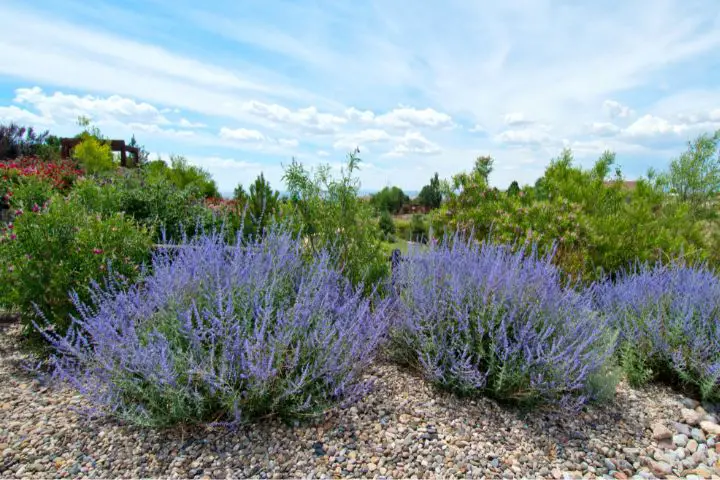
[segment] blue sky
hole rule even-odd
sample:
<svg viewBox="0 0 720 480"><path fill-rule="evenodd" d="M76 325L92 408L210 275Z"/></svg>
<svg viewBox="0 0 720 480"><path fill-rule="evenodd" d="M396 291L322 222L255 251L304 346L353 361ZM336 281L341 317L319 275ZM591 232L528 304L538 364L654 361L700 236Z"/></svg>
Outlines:
<svg viewBox="0 0 720 480"><path fill-rule="evenodd" d="M497 160L490 182L504 189L512 181L532 183L564 146L570 147L580 163L589 164L606 149L614 150L627 178L636 178L652 166L662 169L694 136L720 128L720 2L713 0L556 1L552 0L462 1L373 0L346 2L337 0L249 1L125 0L121 1L3 0L0 4L0 122L16 121L64 135L77 133L76 118L89 115L108 137L129 139L132 133L154 155L181 154L212 172L223 192L231 191L237 183L249 184L262 170L275 187L282 190L282 166L294 157L310 166L325 162L339 168L347 152L359 145L364 165L360 175L365 190L396 184L407 190L419 190L436 170L443 178L471 167L476 156L490 154Z"/></svg>

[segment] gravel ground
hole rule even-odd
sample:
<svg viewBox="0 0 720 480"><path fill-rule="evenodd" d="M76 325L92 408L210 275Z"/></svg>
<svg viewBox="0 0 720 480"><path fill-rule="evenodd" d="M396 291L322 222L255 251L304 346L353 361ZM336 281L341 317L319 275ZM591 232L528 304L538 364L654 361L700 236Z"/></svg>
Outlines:
<svg viewBox="0 0 720 480"><path fill-rule="evenodd" d="M377 365L370 374L379 379L373 393L355 407L330 413L311 425L287 426L274 421L236 431L202 428L155 431L120 425L109 419L89 420L74 413L70 407L83 405L83 399L72 392L44 388L19 368L24 356L17 351L17 327L0 330L0 478L150 478L165 477L194 478L273 478L306 477L421 478L449 477L500 478L716 478L720 479L720 431L710 405L703 406L668 389L655 386L639 390L619 385L615 404L590 408L578 415L543 410L527 414L502 407L487 399L471 401L436 392L415 376L389 365Z"/></svg>

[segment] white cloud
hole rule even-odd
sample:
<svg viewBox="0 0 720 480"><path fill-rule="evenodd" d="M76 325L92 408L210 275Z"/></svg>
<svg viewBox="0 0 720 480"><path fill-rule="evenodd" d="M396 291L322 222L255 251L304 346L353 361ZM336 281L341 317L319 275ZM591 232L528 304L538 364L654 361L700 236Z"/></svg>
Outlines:
<svg viewBox="0 0 720 480"><path fill-rule="evenodd" d="M505 125L512 126L524 126L532 124L534 122L526 118L524 114L515 112L517 113L509 113L504 116L504 121Z"/></svg>
<svg viewBox="0 0 720 480"><path fill-rule="evenodd" d="M352 106L344 111L348 120L362 124L371 124L378 127L396 129L419 128L430 128L434 129L452 127L453 123L451 116L431 108L420 109L404 106L400 106L382 114L378 114L369 110L360 110Z"/></svg>
<svg viewBox="0 0 720 480"><path fill-rule="evenodd" d="M192 122L185 118L181 118L179 122L178 121L179 126L187 128L203 128L207 126L207 125L200 122Z"/></svg>
<svg viewBox="0 0 720 480"><path fill-rule="evenodd" d="M674 124L665 119L648 114L641 117L629 126L622 132L629 137L648 137L671 134L679 134L684 132L689 128L684 124Z"/></svg>
<svg viewBox="0 0 720 480"><path fill-rule="evenodd" d="M326 157L330 156L330 153L326 151L323 150L319 150L316 152L318 156L322 157Z"/></svg>
<svg viewBox="0 0 720 480"><path fill-rule="evenodd" d="M612 100L605 100L603 103L603 108L610 118L626 118L634 114L633 110L626 106L616 101Z"/></svg>
<svg viewBox="0 0 720 480"><path fill-rule="evenodd" d="M361 131L340 135L333 145L334 148L338 150L351 150L359 146L362 150L367 150L367 145L386 142L392 139L391 135L384 130L376 129L367 129Z"/></svg>
<svg viewBox="0 0 720 480"><path fill-rule="evenodd" d="M618 134L622 129L616 125L612 123L606 122L594 122L590 127L590 132L596 135L603 136L610 136Z"/></svg>
<svg viewBox="0 0 720 480"><path fill-rule="evenodd" d="M53 119L45 116L38 115L25 109L20 108L13 105L0 107L0 121L8 123L13 122L19 124L23 124L43 126L48 126L54 123Z"/></svg>
<svg viewBox="0 0 720 480"><path fill-rule="evenodd" d="M246 112L258 117L266 119L276 124L284 124L319 134L326 134L336 132L339 127L347 123L347 119L333 114L319 112L317 108L313 106L294 110L288 108L277 104L269 104L254 100L242 104L241 108Z"/></svg>
<svg viewBox="0 0 720 480"><path fill-rule="evenodd" d="M715 109L698 113L688 114L679 114L678 117L679 120L685 123L691 124L710 123L720 123L720 108Z"/></svg>
<svg viewBox="0 0 720 480"><path fill-rule="evenodd" d="M351 121L356 122L361 122L368 123L372 122L375 118L375 113L368 110L362 111L354 107L350 107L345 110L345 114L347 118Z"/></svg>
<svg viewBox="0 0 720 480"><path fill-rule="evenodd" d="M81 96L59 92L48 95L39 87L16 89L14 101L19 104L29 106L41 112L42 116L60 121L74 121L80 116L86 116L100 124L110 122L134 122L147 124L164 125L171 123L155 106L118 95L112 95L108 97L98 97L90 95Z"/></svg>
<svg viewBox="0 0 720 480"><path fill-rule="evenodd" d="M502 131L494 137L496 141L504 144L518 146L526 146L539 145L549 143L553 140L549 134L546 128L537 127L539 128L525 129L515 129Z"/></svg>
<svg viewBox="0 0 720 480"><path fill-rule="evenodd" d="M262 142L266 140L266 138L264 134L257 130L243 128L231 129L226 127L222 127L219 133L220 137L228 140L251 141Z"/></svg>
<svg viewBox="0 0 720 480"><path fill-rule="evenodd" d="M394 128L426 127L435 128L448 127L452 125L452 119L449 115L437 111L431 108L419 109L401 106L401 107L394 109L387 113L375 116L374 122L378 125Z"/></svg>
<svg viewBox="0 0 720 480"><path fill-rule="evenodd" d="M299 146L299 141L296 139L291 139L281 138L279 139L278 140L278 144L284 147L295 147Z"/></svg>
<svg viewBox="0 0 720 480"><path fill-rule="evenodd" d="M440 146L424 137L420 132L408 132L403 136L390 152L385 155L395 157L405 156L413 154L426 155L435 155L441 153L441 149Z"/></svg>
<svg viewBox="0 0 720 480"><path fill-rule="evenodd" d="M175 137L191 137L195 136L195 132L187 130L179 130L171 128L163 128L153 124L147 124L132 122L127 124L127 127L131 130L136 131L140 131L156 135Z"/></svg>

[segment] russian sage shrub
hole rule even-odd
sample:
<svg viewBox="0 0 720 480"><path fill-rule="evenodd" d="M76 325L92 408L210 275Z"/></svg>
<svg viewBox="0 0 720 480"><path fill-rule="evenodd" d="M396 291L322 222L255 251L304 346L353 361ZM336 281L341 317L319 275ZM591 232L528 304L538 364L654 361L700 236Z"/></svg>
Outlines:
<svg viewBox="0 0 720 480"><path fill-rule="evenodd" d="M66 336L49 335L55 353L51 369L53 378L73 386L111 414L137 424L155 426L183 423L239 424L272 414L287 419L311 415L338 402L352 402L365 393L370 386L362 377L363 370L371 361L377 346L387 333L386 313L388 301L366 297L331 266L329 256L322 251L310 261L303 255L302 242L281 227L273 227L263 240L242 241L228 247L221 233L205 234L175 248L155 253L150 274L139 283L126 289L94 285L92 302L77 305L80 314Z"/></svg>
<svg viewBox="0 0 720 480"><path fill-rule="evenodd" d="M552 265L550 256L540 257L534 249L517 250L508 245L469 242L457 234L425 250L412 250L406 261L400 263L393 278L397 299L397 318L391 337L396 357L402 362L419 369L432 383L461 394L485 394L499 399L523 403L546 402L572 408L599 397L600 381L609 378L608 362L614 349L615 335L593 310L590 296L579 293L562 283L559 270Z"/></svg>
<svg viewBox="0 0 720 480"><path fill-rule="evenodd" d="M618 276L615 281L599 284L594 287L597 308L604 313L620 332L620 363L630 382L636 386L658 378L685 382L698 388L703 398L717 398L720 393L720 278L702 264L688 265L676 262L664 265L640 264Z"/></svg>

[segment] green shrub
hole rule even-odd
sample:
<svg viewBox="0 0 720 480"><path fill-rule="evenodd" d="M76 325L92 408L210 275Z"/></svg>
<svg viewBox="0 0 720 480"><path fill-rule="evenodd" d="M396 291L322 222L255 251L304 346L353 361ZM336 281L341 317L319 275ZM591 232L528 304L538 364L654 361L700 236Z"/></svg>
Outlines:
<svg viewBox="0 0 720 480"><path fill-rule="evenodd" d="M163 178L149 178L142 172L135 171L101 181L87 180L79 183L73 192L76 201L90 211L108 215L117 212L122 212L149 229L154 241L161 241L164 232L166 238L178 240L184 235L191 235L195 233L198 226L209 226L215 222L212 212L205 205L197 193L191 189L181 189Z"/></svg>
<svg viewBox="0 0 720 480"><path fill-rule="evenodd" d="M412 217L410 226L411 234L411 240L424 243L428 241L429 237L429 226L425 221L422 215L418 214L414 214Z"/></svg>
<svg viewBox="0 0 720 480"><path fill-rule="evenodd" d="M395 233L398 238L408 241L412 239L411 228L411 222L404 218L398 218L393 220L395 228Z"/></svg>
<svg viewBox="0 0 720 480"><path fill-rule="evenodd" d="M82 141L76 146L73 149L72 155L80 164L85 172L92 174L99 174L115 170L118 167L114 160L110 145L90 135L84 135Z"/></svg>
<svg viewBox="0 0 720 480"><path fill-rule="evenodd" d="M391 235L395 234L396 228L395 230L395 225L392 217L388 211L384 210L380 215L378 224L381 231L386 235Z"/></svg>
<svg viewBox="0 0 720 480"><path fill-rule="evenodd" d="M155 184L164 181L169 182L181 190L194 189L198 195L207 198L221 197L216 184L209 172L197 166L189 164L185 157L178 155L170 155L170 167L161 159L146 163L143 168L147 175L148 180Z"/></svg>
<svg viewBox="0 0 720 480"><path fill-rule="evenodd" d="M47 202L54 193L52 183L47 179L37 176L26 176L18 179L13 191L13 205L22 210L27 211L38 208Z"/></svg>
<svg viewBox="0 0 720 480"><path fill-rule="evenodd" d="M395 187L385 187L371 197L371 202L378 212L383 212L398 213L405 204L409 203L410 199L399 187L393 186Z"/></svg>
<svg viewBox="0 0 720 480"><path fill-rule="evenodd" d="M610 173L615 163L615 155L606 151L589 170L575 166L572 151L565 149L548 167L535 186L504 195L486 184L487 162L478 158L474 171L454 176L454 190L448 191L448 202L431 217L434 230L472 230L479 240L491 239L501 243L516 243L519 247L527 241L535 243L543 254L554 250L553 261L567 274L589 282L614 274L636 261L667 261L681 256L695 260L720 258L715 247L720 240L716 218L708 214L700 222L694 214L691 203L669 197L663 189L662 183L650 178L638 180L632 189L624 184L619 168L611 178Z"/></svg>
<svg viewBox="0 0 720 480"><path fill-rule="evenodd" d="M57 195L51 198L48 208L35 212L26 212L18 216L4 233L0 253L0 267L2 284L10 287L3 290L3 304L12 306L21 312L27 333L32 331L31 322L38 319L37 307L61 333L69 324L69 315L76 312L68 294L75 289L81 299L87 300L87 286L91 280L99 281L105 276L109 261L113 271L129 279L136 278L140 265L149 258L151 239L148 231L120 213L105 216L91 213L79 203Z"/></svg>
<svg viewBox="0 0 720 480"><path fill-rule="evenodd" d="M360 161L355 152L349 155L347 168L342 170L339 180L330 176L330 166L322 166L313 173L308 171L294 159L291 165L287 167L284 176L298 220L298 225L312 252L318 252L322 247L331 249L333 259L347 277L356 285L363 282L367 291L371 290L374 284L389 274L389 266L381 247L382 234L372 214L372 206L358 198L359 182L353 175Z"/></svg>

